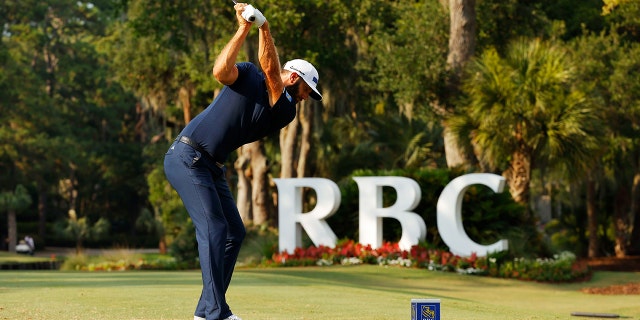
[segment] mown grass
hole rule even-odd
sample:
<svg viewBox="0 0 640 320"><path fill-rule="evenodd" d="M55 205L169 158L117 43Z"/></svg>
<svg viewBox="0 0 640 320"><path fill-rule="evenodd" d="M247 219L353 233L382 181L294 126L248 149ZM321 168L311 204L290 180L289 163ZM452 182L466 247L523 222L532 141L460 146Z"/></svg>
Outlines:
<svg viewBox="0 0 640 320"><path fill-rule="evenodd" d="M596 272L589 282L566 284L547 284L453 274L406 268L364 265L358 266L307 267L303 268L243 268L237 269L227 296L233 311L247 320L282 319L410 319L410 298L438 298L442 300L442 319L578 319L570 315L573 311L614 313L629 319L640 319L640 296L609 296L583 294L580 289L586 287L598 287L640 281L640 273ZM200 271L61 272L57 271L2 271L0 275L0 319L192 319L193 310L201 289Z"/></svg>

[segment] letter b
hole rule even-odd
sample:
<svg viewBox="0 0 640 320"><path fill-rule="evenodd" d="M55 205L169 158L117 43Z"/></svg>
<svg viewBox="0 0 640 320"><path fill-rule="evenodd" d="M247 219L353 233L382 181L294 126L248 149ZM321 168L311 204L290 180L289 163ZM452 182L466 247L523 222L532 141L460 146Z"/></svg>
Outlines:
<svg viewBox="0 0 640 320"><path fill-rule="evenodd" d="M409 178L403 177L354 177L359 189L359 243L368 244L374 249L382 246L382 217L395 218L401 223L402 233L398 246L403 250L409 250L414 245L425 239L427 230L424 220L418 214L409 211L418 206L421 196L421 191L417 182ZM384 186L393 187L397 193L397 200L391 207L383 208L383 198L382 191Z"/></svg>

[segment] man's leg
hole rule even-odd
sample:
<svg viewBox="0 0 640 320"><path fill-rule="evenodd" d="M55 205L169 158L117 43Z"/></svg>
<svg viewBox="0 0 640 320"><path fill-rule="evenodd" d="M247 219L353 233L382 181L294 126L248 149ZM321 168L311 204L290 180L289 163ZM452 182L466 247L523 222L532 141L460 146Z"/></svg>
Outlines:
<svg viewBox="0 0 640 320"><path fill-rule="evenodd" d="M242 243L246 235L246 230L237 208L236 204L227 182L224 178L224 173L221 178L215 180L216 188L224 214L226 220L228 225L228 230L226 240L224 260L225 278L225 293L229 286Z"/></svg>
<svg viewBox="0 0 640 320"><path fill-rule="evenodd" d="M175 155L165 157L165 175L181 197L195 227L203 282L203 290L194 316L203 317L210 320L215 319L221 319L230 312L224 296L226 286L224 264L225 246L228 230L219 197L215 191L212 172L207 167L193 149L183 144L175 144ZM189 161L191 156L194 161Z"/></svg>
<svg viewBox="0 0 640 320"><path fill-rule="evenodd" d="M196 185L196 191L191 195L196 197L202 208L195 208L189 211L195 227L201 270L203 278L203 290L200 302L204 302L205 310L206 319L221 319L227 316L229 308L226 302L225 295L226 282L225 275L225 246L228 229L219 200L217 195L210 186L202 186ZM197 309L202 309L199 305Z"/></svg>

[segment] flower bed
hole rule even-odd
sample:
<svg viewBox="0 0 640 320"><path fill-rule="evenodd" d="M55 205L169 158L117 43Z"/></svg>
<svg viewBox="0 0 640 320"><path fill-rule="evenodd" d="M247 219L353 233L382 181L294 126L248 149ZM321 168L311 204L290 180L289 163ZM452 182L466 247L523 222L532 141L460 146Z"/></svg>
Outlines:
<svg viewBox="0 0 640 320"><path fill-rule="evenodd" d="M325 246L302 248L296 248L293 253L276 253L266 262L266 266L313 266L371 264L405 267L422 268L433 271L455 272L463 274L481 275L544 282L569 282L583 279L591 273L589 267L586 263L578 261L573 253L564 252L551 258L528 259L520 258L508 260L504 254L489 255L488 257L479 257L474 254L469 257L461 257L444 250L432 249L419 245L413 246L410 251L400 250L397 244L387 242L375 250L369 245L363 245L350 240L346 240L338 243L334 249Z"/></svg>

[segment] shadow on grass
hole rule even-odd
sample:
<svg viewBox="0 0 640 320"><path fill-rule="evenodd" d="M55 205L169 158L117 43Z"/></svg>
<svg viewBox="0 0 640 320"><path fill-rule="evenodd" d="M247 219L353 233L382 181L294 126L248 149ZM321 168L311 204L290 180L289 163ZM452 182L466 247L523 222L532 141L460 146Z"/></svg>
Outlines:
<svg viewBox="0 0 640 320"><path fill-rule="evenodd" d="M473 282L465 281L465 291L471 288L480 289L489 285L495 288L502 286L499 282L483 277L413 269L409 270L401 267L366 266L331 266L329 267L305 267L262 269L240 269L243 274L251 275L251 278L234 281L234 286L289 286L300 287L329 286L346 287L371 291L413 296L419 296L426 291L440 292L434 298L445 298L459 291L455 286L442 286L443 279L454 282L458 281L461 277L466 279L474 278ZM277 275L278 281L261 283L254 280L257 278L271 278ZM390 276L381 276L385 274Z"/></svg>
<svg viewBox="0 0 640 320"><path fill-rule="evenodd" d="M12 287L12 289L17 289L42 288L43 286L51 288L97 288L131 286L170 286L183 285L187 283L199 285L201 283L199 271L187 272L165 272L147 271L143 272L135 271L111 272L86 272L64 271L26 271L22 272L5 272L0 281L0 287Z"/></svg>

